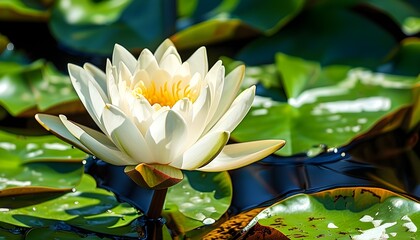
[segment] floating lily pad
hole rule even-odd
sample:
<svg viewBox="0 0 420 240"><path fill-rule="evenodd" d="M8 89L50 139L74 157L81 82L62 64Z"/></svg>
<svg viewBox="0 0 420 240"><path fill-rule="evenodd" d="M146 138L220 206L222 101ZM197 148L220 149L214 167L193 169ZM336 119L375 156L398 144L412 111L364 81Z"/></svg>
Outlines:
<svg viewBox="0 0 420 240"><path fill-rule="evenodd" d="M88 230L93 232L110 234L118 236L124 236L137 237L136 226L133 220L141 216L139 212L128 204L118 202L114 195L110 192L103 189L96 188L96 182L90 175L84 174L81 183L68 193L54 196L50 198L44 198L41 202L31 201L27 197L35 198L32 196L25 195L14 197L4 197L0 198L0 206L6 206L1 208L1 217L0 222L2 222L21 227L47 227L56 224L60 221L72 226ZM23 202L27 202L27 204L20 204ZM40 196L46 196L46 194Z"/></svg>
<svg viewBox="0 0 420 240"><path fill-rule="evenodd" d="M49 18L48 3L50 1L32 1L28 5L28 1L10 0L4 0L0 2L0 19L5 20L17 20L21 21L24 20L41 21L45 21Z"/></svg>
<svg viewBox="0 0 420 240"><path fill-rule="evenodd" d="M371 0L367 0L366 3L390 16L394 21L398 23L404 33L408 35L413 35L420 32L420 11L413 6L411 6L409 2L405 1L391 1Z"/></svg>
<svg viewBox="0 0 420 240"><path fill-rule="evenodd" d="M380 120L397 109L411 105L419 101L417 90L419 79L408 77L375 73L361 68L351 69L347 66L329 66L321 69L312 62L306 63L302 60L296 65L287 63L297 60L282 54L277 54L278 72L283 76L282 84L289 98L286 103L257 97L254 106L245 118L232 134L232 138L238 141L248 141L260 139L284 139L287 143L278 154L289 155L306 152L314 146L324 144L329 147L339 147L349 143L355 137L368 131ZM393 115L398 121L374 128L376 132L385 131L401 127L404 121L401 117L410 115ZM419 116L415 111L411 114ZM412 121L411 126L417 125ZM418 111L418 107L411 110ZM393 118L389 117L390 123Z"/></svg>
<svg viewBox="0 0 420 240"><path fill-rule="evenodd" d="M107 55L111 54L115 43L121 44L128 49L148 47L149 48L154 48L166 37L170 34L173 29L175 20L175 14L174 6L168 5L168 1L150 1L138 0L134 1L130 0L120 1L96 1L92 0L88 1L79 0L77 1L64 1L53 9L50 24L52 34L62 43L70 48L86 53L92 53L102 55Z"/></svg>
<svg viewBox="0 0 420 240"><path fill-rule="evenodd" d="M79 150L73 148L68 144L51 135L45 136L22 136L4 132L0 132L0 166L2 166L0 172L0 196L9 196L25 194L31 194L43 192L56 192L69 191L78 184L83 173L83 166L82 161L88 156Z"/></svg>
<svg viewBox="0 0 420 240"><path fill-rule="evenodd" d="M420 225L420 203L384 189L374 188L359 188L340 188L312 194L298 194L283 200L261 211L244 229L244 238L251 237L245 234L250 233L253 227L257 227L261 230L252 232L255 236L271 230L274 235L277 231L292 239L364 239L418 239L417 229Z"/></svg>
<svg viewBox="0 0 420 240"><path fill-rule="evenodd" d="M17 63L9 62L0 62L0 69L5 69L0 71L0 103L12 116L28 116L32 117L37 112L63 113L82 112L84 109L67 76L58 72L51 64L40 60L28 65L21 65Z"/></svg>
<svg viewBox="0 0 420 240"><path fill-rule="evenodd" d="M181 233L185 233L199 227L213 224L226 212L230 205L232 197L232 185L228 172L212 173L196 172L185 172L184 180L170 188L167 195L163 216L170 220L167 225L172 227Z"/></svg>
<svg viewBox="0 0 420 240"><path fill-rule="evenodd" d="M211 9L201 1L196 2L195 5L187 6L188 9L180 8L186 12L192 12L191 9L202 14L199 15L190 13L191 22L198 22L198 23L187 27L174 34L171 38L179 49L190 48L236 39L262 34L271 34L285 25L297 15L303 7L305 1L280 1L270 0L262 4L258 1L252 0L244 1L224 1L218 6ZM206 19L202 19L204 14Z"/></svg>
<svg viewBox="0 0 420 240"><path fill-rule="evenodd" d="M340 4L335 1L324 1L318 6L309 8L284 27L273 35L260 37L243 47L234 58L242 61L249 65L258 65L270 63L274 61L275 53L280 52L310 60L319 61L322 65L343 64L358 67L374 68L383 62L393 48L398 44L394 37L382 27L357 13L351 10L349 6L335 6ZM339 1L342 2L351 2L355 3L358 1Z"/></svg>

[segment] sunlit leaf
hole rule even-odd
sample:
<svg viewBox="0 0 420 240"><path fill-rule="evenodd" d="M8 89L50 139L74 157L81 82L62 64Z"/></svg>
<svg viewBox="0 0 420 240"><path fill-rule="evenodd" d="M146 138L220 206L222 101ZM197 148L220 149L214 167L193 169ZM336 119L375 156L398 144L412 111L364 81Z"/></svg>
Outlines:
<svg viewBox="0 0 420 240"><path fill-rule="evenodd" d="M59 0L56 5L55 11L61 13L64 20L70 24L74 24L78 25L87 24L99 25L112 23L116 21L121 15L124 10L133 0L116 0L106 1L84 0Z"/></svg>
<svg viewBox="0 0 420 240"><path fill-rule="evenodd" d="M281 64L287 56L278 54L280 74L286 73L283 84L287 92L297 97L288 98L288 103L256 98L255 105L241 123L232 134L232 138L238 141L247 141L259 139L268 139L273 138L286 140L287 144L278 153L282 155L291 155L308 151L315 145L324 144L329 147L340 147L350 142L352 138L369 130L383 117L402 107L419 101L414 85L420 81L416 78L375 73L362 69L350 69L346 66L334 66L324 67L319 74L313 76L313 71L307 71L308 68L296 67L286 64ZM407 127L402 125L408 115L395 115L387 120L390 124L384 124L376 128L374 132L387 131L400 127ZM335 84L323 86L326 82ZM315 82L322 83L320 88ZM314 65L310 61L307 66ZM290 72L289 67L296 71ZM415 125L414 121L411 125Z"/></svg>
<svg viewBox="0 0 420 240"><path fill-rule="evenodd" d="M230 205L232 194L232 186L228 172L214 173L190 172L185 172L184 180L170 188L167 195L163 216L171 220L168 223L169 226L173 226L178 232L185 233L199 227L213 224L226 212Z"/></svg>
<svg viewBox="0 0 420 240"><path fill-rule="evenodd" d="M217 7L210 10L204 15L208 19L202 19L203 13L200 15L201 19L196 20L197 24L187 27L173 35L171 38L179 49L187 48L191 48L203 45L207 45L235 39L239 39L257 35L258 33L270 34L276 31L285 25L299 13L304 4L304 0L294 1L269 1L264 4L254 0L248 0L244 1L224 1ZM196 11L200 11L200 0L198 4ZM192 10L186 9L182 9L187 12Z"/></svg>
<svg viewBox="0 0 420 240"><path fill-rule="evenodd" d="M95 181L91 176L84 174L81 183L68 193L44 199L44 201L36 202L28 200L28 195L24 195L15 197L4 197L0 198L0 205L3 206L0 221L17 226L26 227L45 227L53 225L58 221L62 221L72 226L95 232L134 237L137 236L134 225L130 226L139 215L138 211L126 203L120 203L111 192L97 188Z"/></svg>
<svg viewBox="0 0 420 240"><path fill-rule="evenodd" d="M21 65L17 63L9 62L0 62L0 69L5 69L0 71L0 103L12 116L28 116L32 117L37 112L63 113L82 112L84 110L67 76L58 72L52 65L40 60L28 65Z"/></svg>
<svg viewBox="0 0 420 240"><path fill-rule="evenodd" d="M48 19L49 15L48 4L41 4L41 2L47 3L50 1L29 1L32 3L28 4L28 1L12 0L2 0L0 3L0 19L5 20L25 20L40 21L44 21Z"/></svg>
<svg viewBox="0 0 420 240"><path fill-rule="evenodd" d="M159 1L132 0L118 1L88 1L79 1L62 1L62 4L53 10L50 23L51 31L56 38L65 45L71 48L81 52L105 55L111 54L115 43L122 44L126 49L142 48L146 47L151 48L155 48L164 38L169 36L172 32L174 27L176 14L175 6L168 5L168 1L159 0ZM72 4L69 6L65 5L68 3Z"/></svg>
<svg viewBox="0 0 420 240"><path fill-rule="evenodd" d="M283 200L261 211L244 230L249 233L252 231L252 226L258 226L263 231L253 231L253 237L268 231L281 233L292 239L304 238L313 239L378 239L382 238L415 239L417 235L417 228L420 223L420 203L383 189L373 188L340 188L312 194L298 194ZM242 235L246 239L249 235Z"/></svg>
<svg viewBox="0 0 420 240"><path fill-rule="evenodd" d="M4 132L0 132L0 166L2 166L0 172L0 196L9 196L25 194L32 194L44 192L57 192L69 191L78 184L83 173L83 166L82 161L87 155L79 150L75 149L53 136L20 136Z"/></svg>

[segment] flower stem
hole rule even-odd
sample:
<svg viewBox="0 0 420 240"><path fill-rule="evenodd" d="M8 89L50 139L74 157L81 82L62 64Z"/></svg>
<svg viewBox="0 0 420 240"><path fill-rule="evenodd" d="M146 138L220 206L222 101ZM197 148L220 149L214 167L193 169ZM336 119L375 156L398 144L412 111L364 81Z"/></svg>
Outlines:
<svg viewBox="0 0 420 240"><path fill-rule="evenodd" d="M168 189L166 188L163 189L155 190L153 194L152 200L147 213L148 218L155 219L156 219L162 216L161 215L163 208L167 192Z"/></svg>
<svg viewBox="0 0 420 240"><path fill-rule="evenodd" d="M161 216L167 192L167 188L163 189L155 190L147 213L141 221L143 227L146 235L140 239L147 240L159 240L163 238L162 226L165 224L165 220Z"/></svg>

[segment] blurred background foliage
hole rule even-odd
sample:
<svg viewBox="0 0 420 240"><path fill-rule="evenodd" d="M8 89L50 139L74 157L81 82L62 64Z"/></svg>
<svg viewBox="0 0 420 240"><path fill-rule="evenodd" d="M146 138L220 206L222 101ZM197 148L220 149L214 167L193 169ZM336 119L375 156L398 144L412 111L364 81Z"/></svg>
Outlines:
<svg viewBox="0 0 420 240"><path fill-rule="evenodd" d="M1 0L0 5L0 158L0 203L0 214L7 212L7 217L0 221L0 234L18 239L31 227L53 227L54 232L33 230L27 236L65 236L87 238L86 229L101 233L100 237L112 237L108 234L130 237L136 234L131 220L139 216L132 207L117 204L117 198L129 201L131 194L105 180L98 184L111 190L118 195L106 194L93 185L89 173L101 180L100 164L93 168L96 172L83 173L83 161L87 156L57 139L45 137L46 133L32 117L38 112L68 115L70 119L93 126L70 83L67 72L67 63L81 64L89 62L103 69L106 58L110 57L115 43L121 44L137 56L144 47L153 50L167 37L173 41L184 60L199 46L206 46L210 64L222 58L228 72L240 63L247 66L244 86L257 85L257 97L252 110L232 135L232 141L246 141L270 138L286 139L287 145L268 160L264 164L292 163L297 164L347 160L374 166L383 170L367 171L369 177L361 174L360 165L345 166L343 171L368 180L369 184L351 179L341 185L365 184L385 187L418 200L420 195L419 162L420 147L418 141L420 113L420 2L416 0L265 0L213 0ZM278 200L291 192L279 186L264 197L254 201L240 201L241 197L235 189L247 188L241 180L242 171L233 171L233 191L227 191L223 197L209 196L218 208L211 218L197 217L197 209L183 209L175 204L178 198L171 199L165 214L175 219L168 224L180 235L189 231L191 236L202 236L207 228L191 233L192 229L206 225L202 220L221 222L231 200L239 211L274 199ZM72 201L100 207L92 198L75 199L71 190L78 186L84 191L83 196L95 196L102 202L108 202L107 208L93 208L99 211L64 212L58 206L66 196ZM24 205L11 207L11 199L23 193L39 194L53 213L45 215L29 214L35 207L23 199ZM316 191L331 187L328 179L314 187L309 184L299 184L295 191ZM250 178L262 189L274 182L253 174ZM297 183L309 177L308 169L302 176L292 176L282 181ZM215 188L232 189L232 184L228 175L223 174L224 184L216 184ZM89 219L93 219L90 223L100 226L96 231L83 226ZM54 181L60 173L66 175L66 181ZM143 211L147 203L131 203ZM190 175L189 182L196 180L201 176ZM110 217L116 212L123 220ZM396 157L396 152L404 154L403 159ZM68 233L75 227L85 229ZM40 173L47 181L39 181ZM120 230L111 232L110 227ZM63 164L69 164L65 171ZM46 204L40 201L34 204Z"/></svg>

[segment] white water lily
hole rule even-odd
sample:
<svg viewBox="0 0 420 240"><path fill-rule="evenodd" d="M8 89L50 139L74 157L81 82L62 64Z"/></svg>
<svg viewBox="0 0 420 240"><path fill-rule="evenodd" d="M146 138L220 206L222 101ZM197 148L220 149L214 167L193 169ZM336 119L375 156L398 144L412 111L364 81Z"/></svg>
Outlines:
<svg viewBox="0 0 420 240"><path fill-rule="evenodd" d="M255 86L251 87L238 94L244 76L245 66L239 66L226 76L224 67L221 61L216 62L209 70L205 47L200 48L184 63L172 42L167 39L158 48L154 54L147 49L143 50L137 60L131 53L116 43L111 61L107 60L106 73L89 63L81 67L72 64L68 65L69 75L74 88L88 112L101 131L95 130L70 121L64 115L56 116L37 113L36 118L46 129L75 146L113 165L131 166L130 169L142 172L141 167L149 166L152 174L158 172L173 176L182 176L181 170L196 170L209 172L230 170L250 164L263 158L276 151L284 145L284 140L266 140L226 145L231 133L249 111L255 95Z"/></svg>

